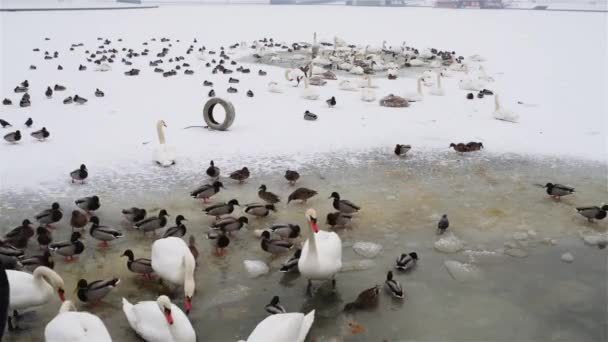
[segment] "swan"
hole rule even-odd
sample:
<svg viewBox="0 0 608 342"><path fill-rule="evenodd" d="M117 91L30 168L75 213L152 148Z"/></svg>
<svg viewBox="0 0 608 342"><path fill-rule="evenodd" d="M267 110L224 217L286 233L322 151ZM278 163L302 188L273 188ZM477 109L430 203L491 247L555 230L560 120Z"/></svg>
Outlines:
<svg viewBox="0 0 608 342"><path fill-rule="evenodd" d="M426 65L426 61L425 63L423 60L416 58L414 59L410 59L408 62L410 66L417 67Z"/></svg>
<svg viewBox="0 0 608 342"><path fill-rule="evenodd" d="M314 321L315 310L311 310L308 314L296 313L286 313L276 314L269 316L259 323L249 336L246 341L247 342L304 342L309 331ZM238 342L244 342L242 340Z"/></svg>
<svg viewBox="0 0 608 342"><path fill-rule="evenodd" d="M445 95L445 92L441 84L441 74L439 73L437 73L437 83L436 87L431 88L429 91L430 94L433 95L437 96L441 96Z"/></svg>
<svg viewBox="0 0 608 342"><path fill-rule="evenodd" d="M57 315L46 325L44 333L46 342L111 342L112 340L108 331L101 319L97 316L87 312L77 312L71 300L67 300L63 302Z"/></svg>
<svg viewBox="0 0 608 342"><path fill-rule="evenodd" d="M162 278L176 285L184 285L184 290L186 303L186 313L189 313L191 306L191 300L195 290L194 274L195 260L187 244L182 239L175 237L167 237L155 241L152 246L151 257L151 265L153 270Z"/></svg>
<svg viewBox="0 0 608 342"><path fill-rule="evenodd" d="M454 74L454 72L445 67L443 67L440 72L441 72L442 77L448 77L448 78L453 76Z"/></svg>
<svg viewBox="0 0 608 342"><path fill-rule="evenodd" d="M361 91L361 100L367 102L372 102L376 100L376 92L371 88L362 88Z"/></svg>
<svg viewBox="0 0 608 342"><path fill-rule="evenodd" d="M9 283L10 299L9 311L16 311L26 309L43 305L50 301L53 294L56 291L61 301L65 301L64 292L64 284L63 280L56 272L49 268L44 266L39 266L34 270L33 274L21 271L9 270L6 271ZM9 329L13 328L10 316L8 321Z"/></svg>
<svg viewBox="0 0 608 342"><path fill-rule="evenodd" d="M133 305L126 298L122 298L123 310L131 328L137 332L142 338L149 342L196 342L196 334L188 318L179 307L172 303L167 296L161 295L154 301L143 301Z"/></svg>
<svg viewBox="0 0 608 342"><path fill-rule="evenodd" d="M269 82L268 85L268 91L274 93L283 93L283 88L276 82Z"/></svg>
<svg viewBox="0 0 608 342"><path fill-rule="evenodd" d="M319 93L314 89L309 87L309 81L307 77L305 77L304 80L304 89L302 90L301 97L305 99L313 100L317 100L319 97Z"/></svg>
<svg viewBox="0 0 608 342"><path fill-rule="evenodd" d="M486 73L485 69L483 66L479 66L479 70L478 68L479 73L478 78L481 80L488 82L494 82L494 78L490 76Z"/></svg>
<svg viewBox="0 0 608 342"><path fill-rule="evenodd" d="M422 80L425 86L429 87L435 85L435 78L434 80L435 72L434 74L431 70L427 70L423 72L420 78L422 78Z"/></svg>
<svg viewBox="0 0 608 342"><path fill-rule="evenodd" d="M353 64L346 62L344 62L338 65L338 69L342 70L349 71L353 68Z"/></svg>
<svg viewBox="0 0 608 342"><path fill-rule="evenodd" d="M342 80L339 84L339 89L347 91L356 91L356 88L351 81L347 80Z"/></svg>
<svg viewBox="0 0 608 342"><path fill-rule="evenodd" d="M165 139L164 130L167 126L163 119L157 122L157 132L159 141L159 145L156 151L155 161L159 166L167 167L175 164L175 154L173 148L165 144Z"/></svg>
<svg viewBox="0 0 608 342"><path fill-rule="evenodd" d="M480 78L473 75L469 74L469 70L468 65L465 64L464 69L465 74L466 76L462 79L459 82L459 88L465 90L469 90L478 91L483 89L485 85L485 84Z"/></svg>
<svg viewBox="0 0 608 342"><path fill-rule="evenodd" d="M336 233L332 232L319 231L317 224L317 215L315 210L311 208L307 210L305 216L309 224L312 234L305 242L302 251L298 264L300 272L304 278L308 279L308 285L307 290L310 294L312 286L312 280L321 280L332 279L332 283L335 288L335 274L342 268L342 243L340 238Z"/></svg>
<svg viewBox="0 0 608 342"><path fill-rule="evenodd" d="M500 106L498 94L494 94L495 100L495 109L493 115L495 119L509 122L516 123L519 121L519 115L509 110L510 109L503 108Z"/></svg>
<svg viewBox="0 0 608 342"><path fill-rule="evenodd" d="M359 81L359 87L362 88L377 88L377 86L372 84L371 77L368 75L364 75Z"/></svg>
<svg viewBox="0 0 608 342"><path fill-rule="evenodd" d="M358 66L354 66L348 71L352 74L359 75L363 75L364 73L364 69L362 67Z"/></svg>
<svg viewBox="0 0 608 342"><path fill-rule="evenodd" d="M418 91L405 94L404 98L409 102L419 102L423 100L422 83L422 78L419 77L417 80L417 90Z"/></svg>

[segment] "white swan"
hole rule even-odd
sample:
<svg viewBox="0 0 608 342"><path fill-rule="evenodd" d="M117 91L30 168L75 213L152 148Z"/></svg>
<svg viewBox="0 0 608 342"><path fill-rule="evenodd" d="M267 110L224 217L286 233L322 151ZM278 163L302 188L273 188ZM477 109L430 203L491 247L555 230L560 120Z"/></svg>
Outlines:
<svg viewBox="0 0 608 342"><path fill-rule="evenodd" d="M271 81L271 82L268 83L268 91L274 93L283 93L283 88L276 82Z"/></svg>
<svg viewBox="0 0 608 342"><path fill-rule="evenodd" d="M422 83L422 78L419 77L417 80L417 90L418 91L405 94L404 99L405 99L409 102L419 102L423 100Z"/></svg>
<svg viewBox="0 0 608 342"><path fill-rule="evenodd" d="M430 94L433 95L437 96L441 96L445 95L445 92L441 84L441 73L437 73L437 82L436 87L431 88L429 91Z"/></svg>
<svg viewBox="0 0 608 342"><path fill-rule="evenodd" d="M351 81L347 80L343 80L339 82L339 89L341 90L350 91L354 91L358 90L356 88Z"/></svg>
<svg viewBox="0 0 608 342"><path fill-rule="evenodd" d="M361 91L361 100L367 102L372 102L376 100L376 92L371 88L362 88Z"/></svg>
<svg viewBox="0 0 608 342"><path fill-rule="evenodd" d="M186 301L186 312L188 313L191 308L191 300L195 290L194 274L195 260L187 244L182 239L175 237L167 237L155 241L152 246L151 257L151 265L154 271L162 278L176 285L183 285Z"/></svg>
<svg viewBox="0 0 608 342"><path fill-rule="evenodd" d="M315 310L311 310L307 315L300 313L287 313L277 314L269 316L259 323L246 340L246 342L304 342L309 331L314 321Z"/></svg>
<svg viewBox="0 0 608 342"><path fill-rule="evenodd" d="M311 280L323 280L332 279L335 286L335 281L334 276L342 268L342 243L340 238L336 233L332 232L319 231L317 224L317 215L315 210L311 208L307 210L305 216L309 224L312 234L305 242L298 263L298 267L300 272L304 278L308 279L308 291L310 292L312 285Z"/></svg>
<svg viewBox="0 0 608 342"><path fill-rule="evenodd" d="M362 67L358 66L354 66L348 71L352 74L359 75L363 75L364 73L364 69Z"/></svg>
<svg viewBox="0 0 608 342"><path fill-rule="evenodd" d="M175 164L175 152L173 147L166 145L164 130L167 126L163 119L157 122L157 132L159 141L159 145L156 151L155 161L159 166L167 167Z"/></svg>
<svg viewBox="0 0 608 342"><path fill-rule="evenodd" d="M315 90L317 89L311 88L309 86L309 82L308 77L304 77L304 89L302 90L301 97L305 99L312 100L317 100L319 97L319 93Z"/></svg>
<svg viewBox="0 0 608 342"><path fill-rule="evenodd" d="M494 93L495 101L495 110L493 114L493 117L498 120L516 123L519 121L519 115L507 109L500 106L498 94Z"/></svg>
<svg viewBox="0 0 608 342"><path fill-rule="evenodd" d="M133 305L124 298L122 299L123 305L123 310L132 329L148 342L196 342L196 334L187 316L183 313L181 309L172 303L167 296L162 295L155 301L144 301Z"/></svg>
<svg viewBox="0 0 608 342"><path fill-rule="evenodd" d="M430 70L425 70L422 74L420 78L421 78L424 85L424 86L429 87L435 85L435 75L437 74Z"/></svg>
<svg viewBox="0 0 608 342"><path fill-rule="evenodd" d="M426 65L426 61L425 63L422 59L417 58L415 59L411 59L408 61L409 65L414 67L418 67Z"/></svg>
<svg viewBox="0 0 608 342"><path fill-rule="evenodd" d="M9 270L6 271L9 283L10 294L9 307L9 311L16 310L20 310L43 305L50 301L56 291L61 301L65 301L64 292L64 283L62 278L54 271L48 267L40 266L34 270L33 274L21 271Z"/></svg>
<svg viewBox="0 0 608 342"><path fill-rule="evenodd" d="M101 319L97 316L87 312L77 312L71 300L66 300L62 304L58 313L46 326L44 332L45 342L112 342L111 336Z"/></svg>

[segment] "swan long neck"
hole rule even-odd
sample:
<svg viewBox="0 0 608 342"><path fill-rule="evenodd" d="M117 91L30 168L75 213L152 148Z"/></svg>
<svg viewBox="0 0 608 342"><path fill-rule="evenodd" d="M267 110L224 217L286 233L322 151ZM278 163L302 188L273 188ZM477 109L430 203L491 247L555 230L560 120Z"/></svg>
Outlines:
<svg viewBox="0 0 608 342"><path fill-rule="evenodd" d="M495 103L495 111L499 111L500 110L500 106L499 101L498 94L496 94L494 95Z"/></svg>
<svg viewBox="0 0 608 342"><path fill-rule="evenodd" d="M304 83L305 89L308 89L309 85L308 77L304 77Z"/></svg>
<svg viewBox="0 0 608 342"><path fill-rule="evenodd" d="M467 76L469 73L469 71L468 64L464 64L464 71Z"/></svg>
<svg viewBox="0 0 608 342"><path fill-rule="evenodd" d="M157 124L157 132L160 145L161 144L165 144L165 137L163 127L163 122L161 121L160 120Z"/></svg>
<svg viewBox="0 0 608 342"><path fill-rule="evenodd" d="M441 76L439 72L437 75L437 79L438 89L442 88L441 87Z"/></svg>
<svg viewBox="0 0 608 342"><path fill-rule="evenodd" d="M318 254L317 251L316 238L314 230L313 230L311 222L309 222L310 230L312 234L310 236L308 240L309 240L309 255L314 255L315 257L316 258Z"/></svg>
<svg viewBox="0 0 608 342"><path fill-rule="evenodd" d="M34 280L40 284L44 282L48 284L54 288L63 287L63 281L55 272L48 268L43 266L40 266L34 270L33 274Z"/></svg>
<svg viewBox="0 0 608 342"><path fill-rule="evenodd" d="M189 258L186 256L184 256L184 291L186 297L191 297L194 293L195 286L194 277L194 272L195 264L193 258Z"/></svg>
<svg viewBox="0 0 608 342"><path fill-rule="evenodd" d="M367 84L368 88L371 88L372 87L371 78L368 74L367 79Z"/></svg>
<svg viewBox="0 0 608 342"><path fill-rule="evenodd" d="M422 95L422 79L419 77L417 80L417 91L419 95Z"/></svg>

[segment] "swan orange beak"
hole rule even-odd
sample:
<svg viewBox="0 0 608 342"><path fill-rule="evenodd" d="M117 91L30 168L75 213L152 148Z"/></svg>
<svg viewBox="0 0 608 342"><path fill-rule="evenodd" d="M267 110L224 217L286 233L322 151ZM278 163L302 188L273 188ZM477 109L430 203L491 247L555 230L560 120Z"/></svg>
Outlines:
<svg viewBox="0 0 608 342"><path fill-rule="evenodd" d="M191 298L190 297L186 297L186 314L190 314L189 313L191 310L192 306L191 302Z"/></svg>
<svg viewBox="0 0 608 342"><path fill-rule="evenodd" d="M314 232L317 233L318 233L319 229L318 230L318 226L316 222L314 222L313 224L312 222L312 227Z"/></svg>
<svg viewBox="0 0 608 342"><path fill-rule="evenodd" d="M164 311L167 321L170 325L173 325L174 322L173 319L171 312L171 310L167 309L164 310Z"/></svg>

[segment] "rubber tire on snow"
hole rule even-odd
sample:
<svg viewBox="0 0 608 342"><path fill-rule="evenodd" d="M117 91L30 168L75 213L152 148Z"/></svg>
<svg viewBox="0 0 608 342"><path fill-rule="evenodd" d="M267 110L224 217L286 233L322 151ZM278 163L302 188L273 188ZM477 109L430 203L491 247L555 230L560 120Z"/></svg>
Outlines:
<svg viewBox="0 0 608 342"><path fill-rule="evenodd" d="M207 101L204 107L203 112L204 120L210 129L224 131L228 129L233 123L235 118L235 110L233 105L230 101L215 97ZM222 123L218 123L213 116L213 111L214 107L219 104L224 108L225 113L225 118Z"/></svg>

